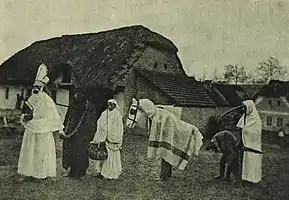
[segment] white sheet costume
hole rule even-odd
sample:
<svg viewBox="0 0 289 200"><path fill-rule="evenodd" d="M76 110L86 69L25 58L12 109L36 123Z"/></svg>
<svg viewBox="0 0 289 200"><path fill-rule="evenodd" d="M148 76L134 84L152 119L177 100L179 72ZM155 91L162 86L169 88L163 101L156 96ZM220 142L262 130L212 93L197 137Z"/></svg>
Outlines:
<svg viewBox="0 0 289 200"><path fill-rule="evenodd" d="M191 156L194 155L198 155L201 147L203 143L202 141L203 137L198 128L186 122L179 119L172 113L164 109L158 108L154 104L153 102L147 99L139 99L139 106L141 111L145 112L152 121L148 128L149 130L148 158L156 159L157 158L161 158L173 166L177 167L181 170L185 169Z"/></svg>
<svg viewBox="0 0 289 200"><path fill-rule="evenodd" d="M238 127L242 128L242 139L244 148L248 148L256 151L256 152L249 150L244 151L243 159L242 174L242 179L250 182L257 183L261 181L262 175L262 142L261 138L262 128L262 122L260 117L255 106L254 102L250 100L242 102L246 107L246 118L245 114L241 117L237 125ZM245 119L245 126L244 123L244 117Z"/></svg>
<svg viewBox="0 0 289 200"><path fill-rule="evenodd" d="M53 101L43 90L43 86L48 83L49 79L46 75L47 73L47 67L43 64L39 66L34 86L41 86L42 88L38 94L32 93L31 97L28 99L28 103L33 110L33 119L24 124L25 130L23 138L22 143L18 165L18 173L28 177L32 177L40 179L48 177L52 177L56 176L56 156L55 143L53 135L53 132L58 131L62 132L64 127L61 119L59 114Z"/></svg>
<svg viewBox="0 0 289 200"><path fill-rule="evenodd" d="M106 109L101 115L97 123L97 131L92 142L96 143L105 141L108 152L108 157L103 163L101 168L101 162L99 161L96 162L96 169L104 178L113 179L117 179L122 171L120 149L122 145L123 139L123 124L121 112L116 100L112 99L107 101L116 105L116 107L112 110Z"/></svg>

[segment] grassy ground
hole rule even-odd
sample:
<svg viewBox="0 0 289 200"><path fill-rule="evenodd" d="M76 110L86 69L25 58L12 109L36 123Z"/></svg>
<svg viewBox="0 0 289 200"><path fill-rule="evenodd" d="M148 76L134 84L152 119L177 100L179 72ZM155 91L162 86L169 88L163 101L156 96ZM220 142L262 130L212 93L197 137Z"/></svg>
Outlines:
<svg viewBox="0 0 289 200"><path fill-rule="evenodd" d="M123 169L123 173L119 180L100 180L94 177L90 176L81 181L68 178L63 178L59 174L55 181L47 180L35 183L31 182L25 183L19 183L14 180L20 177L16 174L18 154L20 148L21 136L0 137L0 199L6 200L13 199L47 199L49 200L88 199L192 199L196 200L201 199L209 200L212 199L232 200L237 199L286 199L289 194L288 186L289 184L289 146L276 144L264 144L264 151L263 170L264 178L261 184L252 187L239 185L234 183L226 183L213 181L212 177L218 174L218 162L220 157L218 154L202 151L200 156L192 159L185 171L173 170L173 178L166 182L162 182L155 180L159 172L159 162L151 161L146 159L146 151L147 139L143 136L139 136L130 134L126 134L124 141L124 148L122 152ZM56 138L58 162L59 166L61 161L61 142ZM60 166L57 173L60 174Z"/></svg>

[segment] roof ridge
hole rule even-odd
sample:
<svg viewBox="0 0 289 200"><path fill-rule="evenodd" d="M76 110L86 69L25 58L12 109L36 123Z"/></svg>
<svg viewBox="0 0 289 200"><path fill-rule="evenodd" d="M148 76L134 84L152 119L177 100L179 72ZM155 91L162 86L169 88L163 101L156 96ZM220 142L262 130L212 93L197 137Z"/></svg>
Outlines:
<svg viewBox="0 0 289 200"><path fill-rule="evenodd" d="M187 74L177 74L169 72L169 71L165 72L149 69L140 68L136 68L135 70L140 73L154 73L156 75L161 75L166 74L168 76L180 78L189 78L187 79L191 80L191 76L190 78ZM193 78L192 80L194 80Z"/></svg>

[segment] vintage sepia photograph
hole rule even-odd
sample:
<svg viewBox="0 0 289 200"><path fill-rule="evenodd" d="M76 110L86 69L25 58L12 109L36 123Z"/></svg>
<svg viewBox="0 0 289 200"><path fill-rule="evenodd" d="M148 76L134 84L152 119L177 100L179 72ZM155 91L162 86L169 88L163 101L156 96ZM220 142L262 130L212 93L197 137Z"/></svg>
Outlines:
<svg viewBox="0 0 289 200"><path fill-rule="evenodd" d="M0 19L0 200L217 200L287 200L289 194L289 0L82 0L1 0Z"/></svg>

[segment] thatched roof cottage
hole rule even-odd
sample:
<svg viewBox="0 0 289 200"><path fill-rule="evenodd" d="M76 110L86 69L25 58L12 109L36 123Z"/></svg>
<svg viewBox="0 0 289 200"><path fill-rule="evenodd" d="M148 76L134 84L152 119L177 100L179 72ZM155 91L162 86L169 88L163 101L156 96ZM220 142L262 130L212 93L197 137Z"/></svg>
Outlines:
<svg viewBox="0 0 289 200"><path fill-rule="evenodd" d="M177 55L178 49L170 40L154 32L143 26L137 25L96 33L68 35L35 42L26 48L18 52L3 63L0 67L0 81L1 87L0 91L1 97L5 100L1 103L0 107L4 107L13 108L17 93L25 93L28 87L32 85L38 67L41 63L45 63L49 69L49 74L52 85L50 85L54 99L57 103L69 105L69 97L75 87L85 88L88 94L92 97L94 104L102 108L106 100L114 95L119 101L124 110L124 115L127 111L132 97L137 95L136 80L135 71L139 69L151 70L166 74L172 74L182 77L186 76L181 63ZM65 108L61 107L65 113Z"/></svg>

